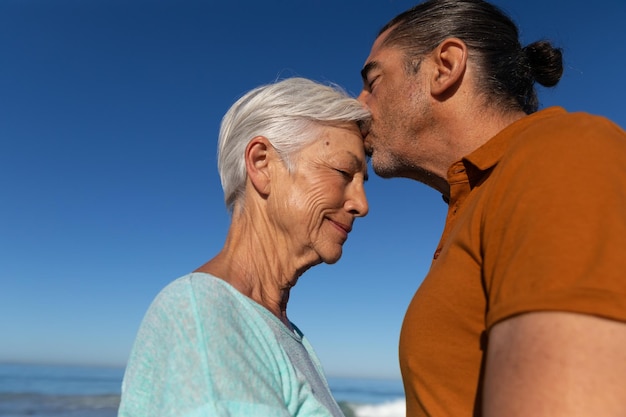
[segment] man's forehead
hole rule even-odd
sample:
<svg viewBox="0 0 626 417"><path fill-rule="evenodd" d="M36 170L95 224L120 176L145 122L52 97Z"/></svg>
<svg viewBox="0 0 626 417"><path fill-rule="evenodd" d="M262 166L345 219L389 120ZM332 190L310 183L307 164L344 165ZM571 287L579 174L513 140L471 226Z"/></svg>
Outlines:
<svg viewBox="0 0 626 417"><path fill-rule="evenodd" d="M388 29L384 32L379 35L375 40L372 46L370 56L371 56L379 51L379 50L384 48L385 46L384 44L387 39L389 36L391 29L392 28Z"/></svg>
<svg viewBox="0 0 626 417"><path fill-rule="evenodd" d="M363 79L367 78L367 75L374 70L383 68L390 63L396 62L399 57L400 60L405 53L399 47L395 47L391 45L381 45L383 44L371 48L372 50L361 72Z"/></svg>

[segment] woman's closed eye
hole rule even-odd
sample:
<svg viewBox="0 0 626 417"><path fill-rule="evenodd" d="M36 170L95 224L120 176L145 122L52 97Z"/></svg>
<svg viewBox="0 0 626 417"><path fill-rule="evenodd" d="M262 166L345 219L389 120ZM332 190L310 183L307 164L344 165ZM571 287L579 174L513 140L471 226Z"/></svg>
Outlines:
<svg viewBox="0 0 626 417"><path fill-rule="evenodd" d="M334 170L338 172L345 178L351 180L353 176L354 175L350 172L345 170L340 169L336 169Z"/></svg>

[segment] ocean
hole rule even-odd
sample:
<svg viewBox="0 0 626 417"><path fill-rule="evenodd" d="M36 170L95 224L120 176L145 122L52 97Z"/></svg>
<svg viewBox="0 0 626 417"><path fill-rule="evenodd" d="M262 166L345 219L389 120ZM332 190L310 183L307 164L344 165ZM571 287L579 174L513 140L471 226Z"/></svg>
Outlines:
<svg viewBox="0 0 626 417"><path fill-rule="evenodd" d="M124 370L120 368L22 364L0 364L0 417L116 417L119 403L119 394ZM404 398L402 384L399 380L348 378L330 378L329 383L332 391L347 417L405 417Z"/></svg>

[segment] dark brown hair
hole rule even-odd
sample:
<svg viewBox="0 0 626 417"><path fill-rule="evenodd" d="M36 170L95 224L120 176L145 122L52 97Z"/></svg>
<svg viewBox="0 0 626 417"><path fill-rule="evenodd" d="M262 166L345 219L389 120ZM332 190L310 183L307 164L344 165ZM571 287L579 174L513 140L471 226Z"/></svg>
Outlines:
<svg viewBox="0 0 626 417"><path fill-rule="evenodd" d="M466 43L470 56L478 66L478 86L488 99L506 110L522 109L527 114L535 112L539 105L534 85L535 82L547 87L555 86L559 81L563 71L562 53L560 48L556 48L548 41L539 41L522 48L519 39L519 33L516 25L507 15L494 5L482 0L428 0L400 14L389 22L380 30L379 35L391 29L383 45L401 47L406 53L408 67L415 68L415 64L421 57L435 49L445 38L456 37Z"/></svg>

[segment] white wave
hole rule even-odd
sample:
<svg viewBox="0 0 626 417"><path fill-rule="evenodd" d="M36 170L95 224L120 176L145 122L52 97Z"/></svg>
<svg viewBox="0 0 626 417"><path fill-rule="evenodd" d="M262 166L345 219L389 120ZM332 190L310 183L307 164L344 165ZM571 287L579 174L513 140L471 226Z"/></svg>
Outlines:
<svg viewBox="0 0 626 417"><path fill-rule="evenodd" d="M406 404L404 399L400 399L375 405L354 405L353 408L357 417L405 417L406 409Z"/></svg>

